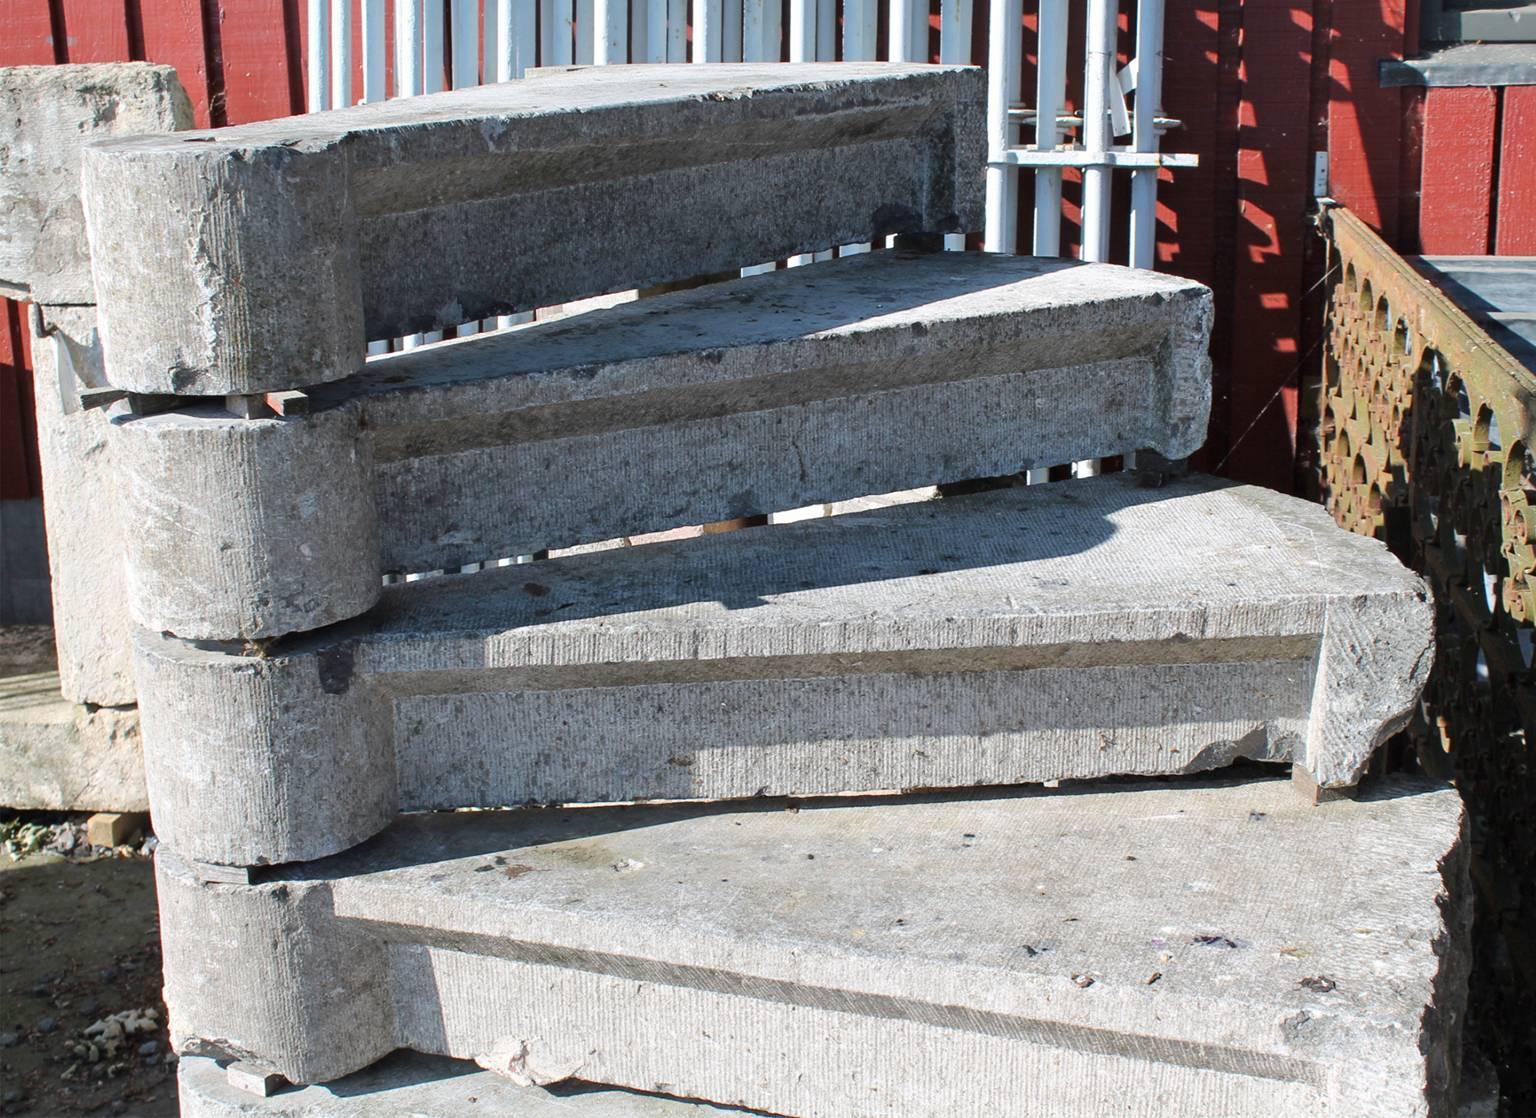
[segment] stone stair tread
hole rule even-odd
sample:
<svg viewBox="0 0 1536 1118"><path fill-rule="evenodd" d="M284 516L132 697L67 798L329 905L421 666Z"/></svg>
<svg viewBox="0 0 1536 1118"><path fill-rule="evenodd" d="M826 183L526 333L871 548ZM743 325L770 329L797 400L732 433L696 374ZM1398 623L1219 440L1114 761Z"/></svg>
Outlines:
<svg viewBox="0 0 1536 1118"><path fill-rule="evenodd" d="M400 1051L373 1066L330 1084L286 1089L263 1099L229 1085L222 1065L211 1057L187 1056L180 1060L177 1072L181 1118L463 1118L467 1114L482 1114L497 1118L707 1118L733 1115L745 1118L750 1112L623 1090L565 1083L552 1090L517 1086L505 1078L461 1061Z"/></svg>
<svg viewBox="0 0 1536 1118"><path fill-rule="evenodd" d="M1319 507L1269 491L1195 476L1150 489L1121 474L912 504L824 519L568 557L393 587L365 618L263 647L260 657L138 633L146 726L160 737L148 761L159 834L191 858L234 865L302 860L336 852L382 829L398 810L651 799L714 799L984 785L1207 769L1241 757L1298 763L1325 788L1355 783L1376 746L1406 718L1428 669L1432 614L1422 583L1380 544L1339 530ZM210 784L206 757L224 757L224 777Z"/></svg>
<svg viewBox="0 0 1536 1118"><path fill-rule="evenodd" d="M191 639L269 636L320 627L364 611L379 596L380 572L419 573L672 528L1150 449L1172 459L1190 455L1204 439L1209 409L1209 290L1190 281L1114 266L985 254L882 251L747 277L370 360L361 374L310 390L310 416L245 420L215 401L116 423L126 519L142 527L128 537L137 621ZM246 521L229 515L254 492L258 510ZM184 532L188 518L215 526L204 538ZM220 454L242 462L240 471L217 467ZM904 454L878 452L899 439Z"/></svg>
<svg viewBox="0 0 1536 1118"><path fill-rule="evenodd" d="M390 988L396 1030L375 1042L476 1059L512 1045L544 1068L577 1068L581 1078L806 1116L989 1113L1096 1114L1158 1097L1185 1114L1422 1113L1425 1097L1450 1090L1458 1006L1436 992L1466 965L1463 816L1456 792L1415 777L1382 778L1358 800L1310 809L1279 779L1225 777L1091 783L1059 789L716 806L674 805L405 816L378 840L318 864L266 870L248 892L275 891L305 912L303 939L388 944L388 964L363 979ZM182 1031L239 1027L207 1018L221 985L261 962L189 957L175 935L168 940L171 1010ZM201 890L169 854L161 859L162 895ZM914 1045L909 1050L865 1048L882 1036ZM858 1048L860 1075L837 1072ZM965 1074L933 1076L935 1063Z"/></svg>

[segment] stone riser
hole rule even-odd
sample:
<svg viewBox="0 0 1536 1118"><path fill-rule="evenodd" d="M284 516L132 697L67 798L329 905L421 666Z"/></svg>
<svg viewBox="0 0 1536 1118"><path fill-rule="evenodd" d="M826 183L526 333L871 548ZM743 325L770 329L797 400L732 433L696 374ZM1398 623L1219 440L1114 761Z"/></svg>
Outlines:
<svg viewBox="0 0 1536 1118"><path fill-rule="evenodd" d="M158 872L173 1030L181 1047L249 1058L304 1083L346 1074L401 1046L468 1059L527 1082L581 1079L812 1118L938 1118L961 1114L1101 1115L1118 1107L1132 1113L1444 1115L1454 1088L1467 957L1467 895L1456 794L1400 779L1357 802L1308 809L1279 781L1193 780L986 797L927 797L830 804L524 811L405 819L377 842L312 867L267 871L253 885L203 885L163 846ZM291 994L323 987L324 999Z"/></svg>
<svg viewBox="0 0 1536 1118"><path fill-rule="evenodd" d="M1410 710L1429 662L1431 611L1421 584L1379 545L1338 530L1322 510L1292 498L1197 477L1149 490L1118 474L612 551L394 587L368 618L258 650L221 650L140 632L136 662L148 750L147 773L158 833L190 859L240 865L306 860L338 852L384 828L401 808L847 792L1201 769L1241 756L1297 762L1325 787L1353 784L1374 749Z"/></svg>
<svg viewBox="0 0 1536 1118"><path fill-rule="evenodd" d="M877 253L665 296L512 332L371 362L366 374L314 393L314 415L250 420L213 408L116 419L112 445L126 522L130 602L140 625L191 639L255 639L311 629L358 615L379 597L382 573L420 572L652 531L1151 448L1173 459L1191 453L1203 438L1208 411L1209 291L1189 282L1118 268L972 254Z"/></svg>
<svg viewBox="0 0 1536 1118"><path fill-rule="evenodd" d="M341 379L362 368L364 341L752 264L887 234L974 230L981 219L984 83L979 69L890 64L700 67L684 65L593 69L229 128L170 141L142 138L99 145L86 152L82 197L112 384L132 392L216 395L289 389Z"/></svg>

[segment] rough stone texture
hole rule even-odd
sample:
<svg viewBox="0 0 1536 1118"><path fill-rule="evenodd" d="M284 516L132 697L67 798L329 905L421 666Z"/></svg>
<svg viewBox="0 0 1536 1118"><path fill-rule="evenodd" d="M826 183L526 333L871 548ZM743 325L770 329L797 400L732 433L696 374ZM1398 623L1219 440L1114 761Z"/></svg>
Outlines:
<svg viewBox="0 0 1536 1118"><path fill-rule="evenodd" d="M382 586L378 565L378 531L373 495L373 443L363 435L358 406L344 405L305 416L242 419L209 404L193 411L117 417L113 423L132 432L112 439L124 517L135 529L124 536L129 607L139 625L192 638L252 638L327 625L363 613L378 599Z"/></svg>
<svg viewBox="0 0 1536 1118"><path fill-rule="evenodd" d="M32 352L38 439L42 472L55 636L62 693L70 702L125 707L135 702L124 564L125 535L121 528L118 476L106 412L80 409L79 390L105 386L93 307L48 307L43 322L47 336L38 336L33 318Z"/></svg>
<svg viewBox="0 0 1536 1118"><path fill-rule="evenodd" d="M148 810L137 713L136 709L90 708L68 702L59 695L59 676L50 670L0 676L0 805L13 809L140 812Z"/></svg>
<svg viewBox="0 0 1536 1118"><path fill-rule="evenodd" d="M603 67L161 140L127 140L94 146L86 158L84 202L113 384L136 391L212 394L294 388L346 377L361 367L364 339L395 336L574 298L713 272L890 233L960 231L980 227L985 83L979 69L908 64L851 64Z"/></svg>
<svg viewBox="0 0 1536 1118"><path fill-rule="evenodd" d="M496 1118L706 1118L731 1115L747 1118L744 1111L583 1084L563 1084L550 1090L520 1086L468 1062L402 1052L331 1085L289 1089L269 1098L257 1098L229 1086L221 1064L209 1057L185 1056L177 1067L181 1118L461 1118L470 1113Z"/></svg>
<svg viewBox="0 0 1536 1118"><path fill-rule="evenodd" d="M0 68L0 294L47 304L95 303L89 255L79 197L81 151L88 142L105 137L174 131L192 126L192 107L171 66L134 62Z"/></svg>
<svg viewBox="0 0 1536 1118"><path fill-rule="evenodd" d="M1380 544L1338 529L1320 507L1268 491L1194 476L1151 490L1120 474L595 553L392 587L366 618L240 656L140 632L137 661L158 833L188 858L235 865L308 859L345 848L400 809L660 798L717 798L976 785L1208 769L1242 757L1302 763L1323 786L1354 784L1376 746L1406 718L1430 668L1432 612L1424 585ZM340 804L347 804L347 826L331 832Z"/></svg>
<svg viewBox="0 0 1536 1118"><path fill-rule="evenodd" d="M479 1060L537 1080L573 1077L813 1118L948 1118L962 1114L1446 1115L1453 1106L1465 994L1470 904L1460 803L1454 791L1394 776L1354 801L1307 809L1282 780L1119 782L1060 791L809 803L514 811L410 817L356 852L248 886L198 885L162 846L159 864L170 1012L178 1044L250 1048L293 1079L343 1074L399 1046ZM395 1011L357 1015L351 981L388 993ZM275 985L270 968L297 955L345 972L291 970ZM291 988L335 991L297 1005Z"/></svg>
<svg viewBox="0 0 1536 1118"><path fill-rule="evenodd" d="M263 637L314 628L364 611L377 595L380 571L418 572L823 502L1150 448L1177 459L1203 441L1209 407L1209 291L1189 281L1110 266L973 254L868 254L631 303L556 322L379 359L358 376L314 392L312 416L247 422L214 407L121 420L114 435L132 533L128 541L133 609L142 625L188 638Z"/></svg>

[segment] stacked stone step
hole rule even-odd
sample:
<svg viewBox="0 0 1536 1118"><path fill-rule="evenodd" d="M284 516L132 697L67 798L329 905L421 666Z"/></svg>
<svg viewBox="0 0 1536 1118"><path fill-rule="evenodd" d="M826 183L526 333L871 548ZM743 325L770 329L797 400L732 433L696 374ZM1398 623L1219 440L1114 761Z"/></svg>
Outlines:
<svg viewBox="0 0 1536 1118"><path fill-rule="evenodd" d="M1186 778L1082 793L986 792L985 786L1211 770L1239 757L1292 763L1312 794L1349 787L1414 702L1428 664L1431 613L1422 585L1376 544L1340 532L1311 505L1207 478L1111 475L384 586L383 578L735 516L1145 450L1176 460L1199 446L1208 407L1209 293L1194 283L1111 267L920 251L980 219L982 79L963 67L854 65L600 69L205 134L117 141L90 150L83 183L109 379L130 396L114 423L150 793L156 821L168 1005L182 1051L243 1062L307 1087L259 1101L230 1094L208 1063L189 1058L183 1080L188 1114L342 1112L459 1112L463 1083L392 1051L467 1059L524 1089L507 1111L545 1114L565 1079L801 1116L1104 1112L1111 1100L1207 1113L1438 1112L1453 1090L1464 970L1459 806L1453 792L1395 782L1373 797L1315 810L1283 781ZM896 234L904 248L716 285L362 364L365 340ZM685 1104L608 1090L561 1104L591 1114L682 1113ZM796 809L719 800L853 795ZM657 799L703 801L684 806L569 807Z"/></svg>

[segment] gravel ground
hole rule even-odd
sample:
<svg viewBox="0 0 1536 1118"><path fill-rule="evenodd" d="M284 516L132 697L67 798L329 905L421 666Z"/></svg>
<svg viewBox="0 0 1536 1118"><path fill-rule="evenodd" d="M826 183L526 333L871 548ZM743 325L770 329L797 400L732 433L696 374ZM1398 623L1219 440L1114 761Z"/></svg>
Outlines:
<svg viewBox="0 0 1536 1118"><path fill-rule="evenodd" d="M0 1115L72 1116L99 1115L174 1116L177 1112L173 1058L168 1055L152 865L148 856L154 841L113 849L88 846L84 839L83 815L0 812L0 1013Z"/></svg>

